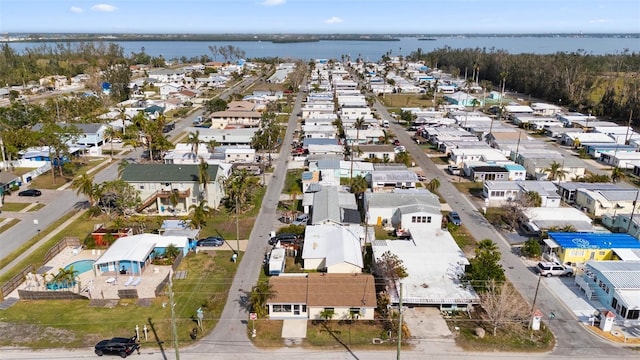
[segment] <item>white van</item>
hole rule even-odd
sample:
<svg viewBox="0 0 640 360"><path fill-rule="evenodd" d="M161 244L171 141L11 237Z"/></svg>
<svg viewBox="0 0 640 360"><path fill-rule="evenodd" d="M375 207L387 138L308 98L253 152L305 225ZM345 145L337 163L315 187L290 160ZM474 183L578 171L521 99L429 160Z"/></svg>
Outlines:
<svg viewBox="0 0 640 360"><path fill-rule="evenodd" d="M383 120L383 122L382 123L384 128L389 128L390 126L389 121L387 120Z"/></svg>

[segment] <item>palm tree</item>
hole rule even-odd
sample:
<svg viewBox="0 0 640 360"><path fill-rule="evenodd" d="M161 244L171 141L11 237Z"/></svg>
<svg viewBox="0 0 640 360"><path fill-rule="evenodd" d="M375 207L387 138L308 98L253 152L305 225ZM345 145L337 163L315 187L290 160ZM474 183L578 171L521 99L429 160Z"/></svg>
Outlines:
<svg viewBox="0 0 640 360"><path fill-rule="evenodd" d="M365 121L364 117L360 117L355 120L354 125L356 129L356 140L359 145L359 134L360 128L364 126L365 122ZM353 178L353 142L351 145L351 149L350 154L351 154L350 173L350 182Z"/></svg>
<svg viewBox="0 0 640 360"><path fill-rule="evenodd" d="M129 163L126 159L122 159L119 164L118 167L118 177L121 177L124 170L129 164Z"/></svg>
<svg viewBox="0 0 640 360"><path fill-rule="evenodd" d="M125 134L126 122L128 115L126 114L126 110L124 107L120 107L118 111L118 118L121 119L122 123L122 133Z"/></svg>
<svg viewBox="0 0 640 360"><path fill-rule="evenodd" d="M264 318L267 314L267 301L272 298L275 297L276 293L271 287L268 281L264 280L260 280L257 284L252 287L251 292L249 296L249 302L250 302L252 311L257 314L258 318Z"/></svg>
<svg viewBox="0 0 640 360"><path fill-rule="evenodd" d="M211 180L211 178L210 174L208 170L209 168L209 164L203 159L202 158L198 167L199 172L198 173L198 180L199 182L202 186L203 192L203 196L206 196L208 185L208 184Z"/></svg>
<svg viewBox="0 0 640 360"><path fill-rule="evenodd" d="M524 198L525 202L525 206L536 207L540 207L542 204L542 199L539 193L536 191L531 190L526 193L525 194Z"/></svg>
<svg viewBox="0 0 640 360"><path fill-rule="evenodd" d="M95 189L93 181L93 177L84 172L83 174L73 180L71 184L72 188L76 189L76 194L78 195L83 194L89 198L89 205L92 206L94 205Z"/></svg>
<svg viewBox="0 0 640 360"><path fill-rule="evenodd" d="M106 128L105 132L105 136L109 138L110 140L110 145L111 149L110 154L110 158L113 158L113 139L121 133L113 127L111 126L110 126Z"/></svg>
<svg viewBox="0 0 640 360"><path fill-rule="evenodd" d="M214 153L215 148L220 145L219 144L216 140L210 140L207 144L208 151L211 153Z"/></svg>
<svg viewBox="0 0 640 360"><path fill-rule="evenodd" d="M180 251L175 244L172 243L168 245L165 250L165 256L169 259L173 260L174 259L179 255Z"/></svg>
<svg viewBox="0 0 640 360"><path fill-rule="evenodd" d="M191 226L201 230L202 226L206 226L207 220L211 214L211 209L207 205L207 201L203 200L196 204L192 204L189 209L191 212L190 221L191 219Z"/></svg>
<svg viewBox="0 0 640 360"><path fill-rule="evenodd" d="M198 154L198 150L200 141L199 137L200 133L198 129L194 132L190 132L188 135L186 142L189 145L191 145L191 151L194 155L194 162L196 158L197 160Z"/></svg>
<svg viewBox="0 0 640 360"><path fill-rule="evenodd" d="M623 169L618 167L616 167L612 169L611 176L610 175L612 183L617 183L618 181L623 180L626 178L626 175Z"/></svg>
<svg viewBox="0 0 640 360"><path fill-rule="evenodd" d="M427 185L427 189L433 193L437 192L437 191L441 184L440 180L437 178L432 178Z"/></svg>
<svg viewBox="0 0 640 360"><path fill-rule="evenodd" d="M291 217L294 217L297 212L298 206L298 197L301 193L301 189L296 185L291 186L289 190L289 195L291 199L292 203L292 207L291 207L293 215L295 215Z"/></svg>
<svg viewBox="0 0 640 360"><path fill-rule="evenodd" d="M548 179L551 181L557 180L560 181L565 179L568 173L568 171L563 169L563 164L562 164L555 161L551 163L549 167L544 169L543 172L548 174Z"/></svg>

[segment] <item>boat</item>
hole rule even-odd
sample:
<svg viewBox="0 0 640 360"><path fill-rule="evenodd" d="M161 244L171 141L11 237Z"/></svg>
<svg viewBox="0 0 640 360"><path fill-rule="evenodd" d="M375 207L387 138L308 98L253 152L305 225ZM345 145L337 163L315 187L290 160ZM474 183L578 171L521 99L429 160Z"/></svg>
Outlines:
<svg viewBox="0 0 640 360"><path fill-rule="evenodd" d="M438 39L430 37L426 37L424 38L419 38L416 40L423 41L434 41Z"/></svg>

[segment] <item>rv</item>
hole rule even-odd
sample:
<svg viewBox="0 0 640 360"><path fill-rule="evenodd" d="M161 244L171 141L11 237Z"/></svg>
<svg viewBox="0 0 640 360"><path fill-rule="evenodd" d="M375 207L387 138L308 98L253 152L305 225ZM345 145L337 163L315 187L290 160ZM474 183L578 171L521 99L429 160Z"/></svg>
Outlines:
<svg viewBox="0 0 640 360"><path fill-rule="evenodd" d="M277 275L284 272L286 259L285 254L285 248L273 248L270 254L268 264L269 268L268 270L270 276Z"/></svg>

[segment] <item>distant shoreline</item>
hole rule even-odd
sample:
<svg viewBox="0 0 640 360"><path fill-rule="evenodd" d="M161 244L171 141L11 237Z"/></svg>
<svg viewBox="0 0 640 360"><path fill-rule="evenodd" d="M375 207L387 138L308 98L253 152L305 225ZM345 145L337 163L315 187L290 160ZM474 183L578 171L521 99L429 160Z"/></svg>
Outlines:
<svg viewBox="0 0 640 360"><path fill-rule="evenodd" d="M5 33L0 36L0 42L64 42L101 41L105 42L144 41L235 41L258 42L290 43L303 42L334 41L400 41L400 38L416 38L420 40L433 40L445 38L471 38L478 37L513 38L526 37L557 38L561 37L572 38L640 38L640 33L600 34L601 33L585 34L564 33L530 34L128 34L86 33L82 34L72 33L52 33L48 34L42 33Z"/></svg>

